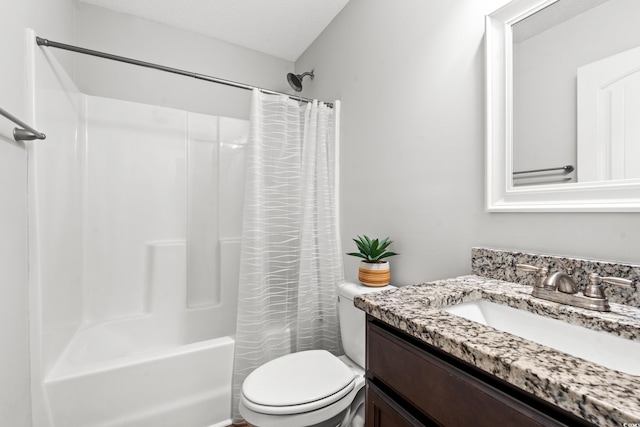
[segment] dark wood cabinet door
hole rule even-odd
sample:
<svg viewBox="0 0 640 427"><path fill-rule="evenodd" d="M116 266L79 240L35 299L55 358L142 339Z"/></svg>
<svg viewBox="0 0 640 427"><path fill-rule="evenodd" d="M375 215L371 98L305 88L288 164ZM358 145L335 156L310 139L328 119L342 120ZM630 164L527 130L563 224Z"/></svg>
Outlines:
<svg viewBox="0 0 640 427"><path fill-rule="evenodd" d="M374 386L368 385L366 391L366 427L424 427L424 425L416 420L410 415L399 405Z"/></svg>

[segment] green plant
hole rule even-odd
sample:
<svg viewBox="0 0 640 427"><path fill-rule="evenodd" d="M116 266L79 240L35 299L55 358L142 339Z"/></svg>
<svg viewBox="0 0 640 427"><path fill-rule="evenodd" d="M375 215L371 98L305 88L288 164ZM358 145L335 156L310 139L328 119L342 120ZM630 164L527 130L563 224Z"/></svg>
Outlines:
<svg viewBox="0 0 640 427"><path fill-rule="evenodd" d="M353 239L357 246L359 252L346 253L349 255L362 258L369 263L380 263L385 258L397 255L397 253L385 250L393 242L387 237L382 240L376 239L372 239L365 235L361 237L357 235L357 239Z"/></svg>

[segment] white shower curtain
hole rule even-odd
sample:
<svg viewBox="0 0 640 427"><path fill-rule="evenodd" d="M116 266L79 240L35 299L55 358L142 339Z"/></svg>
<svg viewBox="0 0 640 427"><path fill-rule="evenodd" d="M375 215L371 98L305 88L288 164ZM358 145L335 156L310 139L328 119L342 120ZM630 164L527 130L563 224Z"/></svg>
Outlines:
<svg viewBox="0 0 640 427"><path fill-rule="evenodd" d="M233 419L239 421L238 403L242 382L251 371L270 360L289 353L312 349L325 349L337 355L342 352L337 311L337 286L343 279L342 253L338 231L336 165L337 115L334 109L317 102L301 104L284 96L264 94L254 89L252 100L242 243L235 357Z"/></svg>

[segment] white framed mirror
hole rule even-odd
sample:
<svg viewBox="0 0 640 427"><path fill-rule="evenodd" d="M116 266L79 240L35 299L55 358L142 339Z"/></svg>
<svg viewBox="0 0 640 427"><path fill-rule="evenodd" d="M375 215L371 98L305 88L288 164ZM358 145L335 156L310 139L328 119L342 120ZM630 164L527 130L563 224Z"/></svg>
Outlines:
<svg viewBox="0 0 640 427"><path fill-rule="evenodd" d="M515 0L486 17L486 210L492 212L579 211L640 212L640 84L640 27L636 24L640 11L640 0ZM622 61L626 68L618 68Z"/></svg>

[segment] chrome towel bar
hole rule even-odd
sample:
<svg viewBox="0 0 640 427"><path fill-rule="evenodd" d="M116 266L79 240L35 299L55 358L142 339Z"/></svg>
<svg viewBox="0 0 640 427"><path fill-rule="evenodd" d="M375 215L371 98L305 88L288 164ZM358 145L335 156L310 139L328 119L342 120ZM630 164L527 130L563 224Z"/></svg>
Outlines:
<svg viewBox="0 0 640 427"><path fill-rule="evenodd" d="M567 165L565 166L553 168L539 169L513 172L513 175L524 174L541 172L556 171L564 171L561 173L569 173L573 171L574 171L574 167L571 165Z"/></svg>
<svg viewBox="0 0 640 427"><path fill-rule="evenodd" d="M44 133L39 132L16 117L9 113L4 109L0 108L0 114L21 127L14 128L13 132L13 136L16 141L21 141L38 139L43 140L47 137Z"/></svg>

